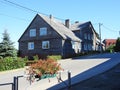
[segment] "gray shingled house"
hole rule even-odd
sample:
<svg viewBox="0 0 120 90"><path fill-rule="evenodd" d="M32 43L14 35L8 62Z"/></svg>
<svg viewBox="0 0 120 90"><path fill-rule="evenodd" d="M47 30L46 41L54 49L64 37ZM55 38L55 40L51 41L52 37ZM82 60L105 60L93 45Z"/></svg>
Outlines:
<svg viewBox="0 0 120 90"><path fill-rule="evenodd" d="M77 21L73 24L72 24L70 29L74 32L76 36L82 40L81 45L81 52L87 52L94 51L98 51L98 44L96 43L98 43L97 39L98 41L98 36L97 38L98 35L95 30L91 22L90 21L82 23L80 23Z"/></svg>
<svg viewBox="0 0 120 90"><path fill-rule="evenodd" d="M20 56L22 57L27 56L31 57L35 55L39 55L40 57L44 57L48 55L61 55L64 59L64 57L68 57L72 56L81 52L81 39L78 37L68 28L69 26L68 20L65 21L65 24L61 23L63 22L58 21L50 15L49 17L44 15L38 14L37 14L27 28L18 41L19 43L19 48Z"/></svg>

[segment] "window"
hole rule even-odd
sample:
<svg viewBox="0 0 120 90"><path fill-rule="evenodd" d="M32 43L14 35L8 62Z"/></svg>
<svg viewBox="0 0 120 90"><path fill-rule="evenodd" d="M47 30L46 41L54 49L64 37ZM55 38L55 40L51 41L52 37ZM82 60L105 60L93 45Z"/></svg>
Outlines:
<svg viewBox="0 0 120 90"><path fill-rule="evenodd" d="M36 35L36 29L30 29L30 37L35 37Z"/></svg>
<svg viewBox="0 0 120 90"><path fill-rule="evenodd" d="M34 48L34 42L29 42L28 45L28 50L33 50Z"/></svg>
<svg viewBox="0 0 120 90"><path fill-rule="evenodd" d="M91 40L91 34L89 32L88 36L88 40Z"/></svg>
<svg viewBox="0 0 120 90"><path fill-rule="evenodd" d="M42 49L49 49L50 47L49 41L42 41Z"/></svg>
<svg viewBox="0 0 120 90"><path fill-rule="evenodd" d="M84 39L87 39L87 33L84 33Z"/></svg>
<svg viewBox="0 0 120 90"><path fill-rule="evenodd" d="M93 34L91 34L91 40L95 39L93 38Z"/></svg>
<svg viewBox="0 0 120 90"><path fill-rule="evenodd" d="M88 46L88 50L92 50L92 44L89 43Z"/></svg>
<svg viewBox="0 0 120 90"><path fill-rule="evenodd" d="M71 41L72 47L72 49L75 49L75 42L73 41Z"/></svg>
<svg viewBox="0 0 120 90"><path fill-rule="evenodd" d="M48 35L47 34L47 28L45 26L44 28L40 28L40 36Z"/></svg>
<svg viewBox="0 0 120 90"><path fill-rule="evenodd" d="M84 43L84 50L87 50L87 43Z"/></svg>

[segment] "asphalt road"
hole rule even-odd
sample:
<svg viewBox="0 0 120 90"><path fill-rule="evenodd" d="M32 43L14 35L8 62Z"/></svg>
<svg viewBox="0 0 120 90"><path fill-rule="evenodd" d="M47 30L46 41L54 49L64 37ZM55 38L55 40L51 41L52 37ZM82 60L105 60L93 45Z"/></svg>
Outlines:
<svg viewBox="0 0 120 90"><path fill-rule="evenodd" d="M120 59L120 54L118 53L114 53L112 54L105 54L93 55L89 56L79 57L72 59L67 59L61 60L58 62L62 65L61 66L64 70L65 71L61 72L62 80L67 80L68 76L67 78L67 72L68 70L71 71L71 76L72 78L86 71L89 71L90 69L105 63L105 62L110 61L110 63L115 62L115 61ZM53 90L53 87L57 84L59 84L57 79L55 78L50 78L51 82L48 82L48 79L44 79L39 81L40 82L36 82L31 85L30 85L28 81L26 81L26 79L22 77L22 78L19 79L19 90L43 90L47 89L49 90ZM24 69L18 69L20 70L5 72L0 72L0 84L6 83L10 83L13 82L13 77L15 76L19 76L24 75ZM8 86L0 86L0 90L12 90L10 85L6 85ZM72 82L76 83L79 81L77 80L76 80ZM101 71L104 71L104 68L100 68ZM89 77L87 76L89 75L85 76L83 77ZM108 67L109 67L109 65L105 66ZM58 88L60 87L55 86Z"/></svg>

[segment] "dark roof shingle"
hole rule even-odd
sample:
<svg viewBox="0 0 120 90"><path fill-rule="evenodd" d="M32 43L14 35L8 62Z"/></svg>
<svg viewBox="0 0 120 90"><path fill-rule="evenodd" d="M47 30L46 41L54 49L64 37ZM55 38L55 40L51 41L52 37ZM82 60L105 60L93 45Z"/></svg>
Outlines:
<svg viewBox="0 0 120 90"><path fill-rule="evenodd" d="M75 41L82 41L77 37L76 37L74 33L69 29L61 22L53 18L48 17L44 15L38 14L38 15L46 21L55 31L61 35L63 39L69 39Z"/></svg>

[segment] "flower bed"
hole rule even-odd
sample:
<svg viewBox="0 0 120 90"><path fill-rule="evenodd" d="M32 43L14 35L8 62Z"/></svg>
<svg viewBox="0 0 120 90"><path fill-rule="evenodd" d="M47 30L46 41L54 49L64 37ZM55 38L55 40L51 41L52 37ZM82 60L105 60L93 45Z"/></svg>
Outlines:
<svg viewBox="0 0 120 90"><path fill-rule="evenodd" d="M59 70L61 70L60 64L56 61L51 59L46 59L48 60L38 60L37 62L30 65L28 71L30 72L27 74L34 76L34 78L39 78L39 80L47 78L50 78L55 77Z"/></svg>

